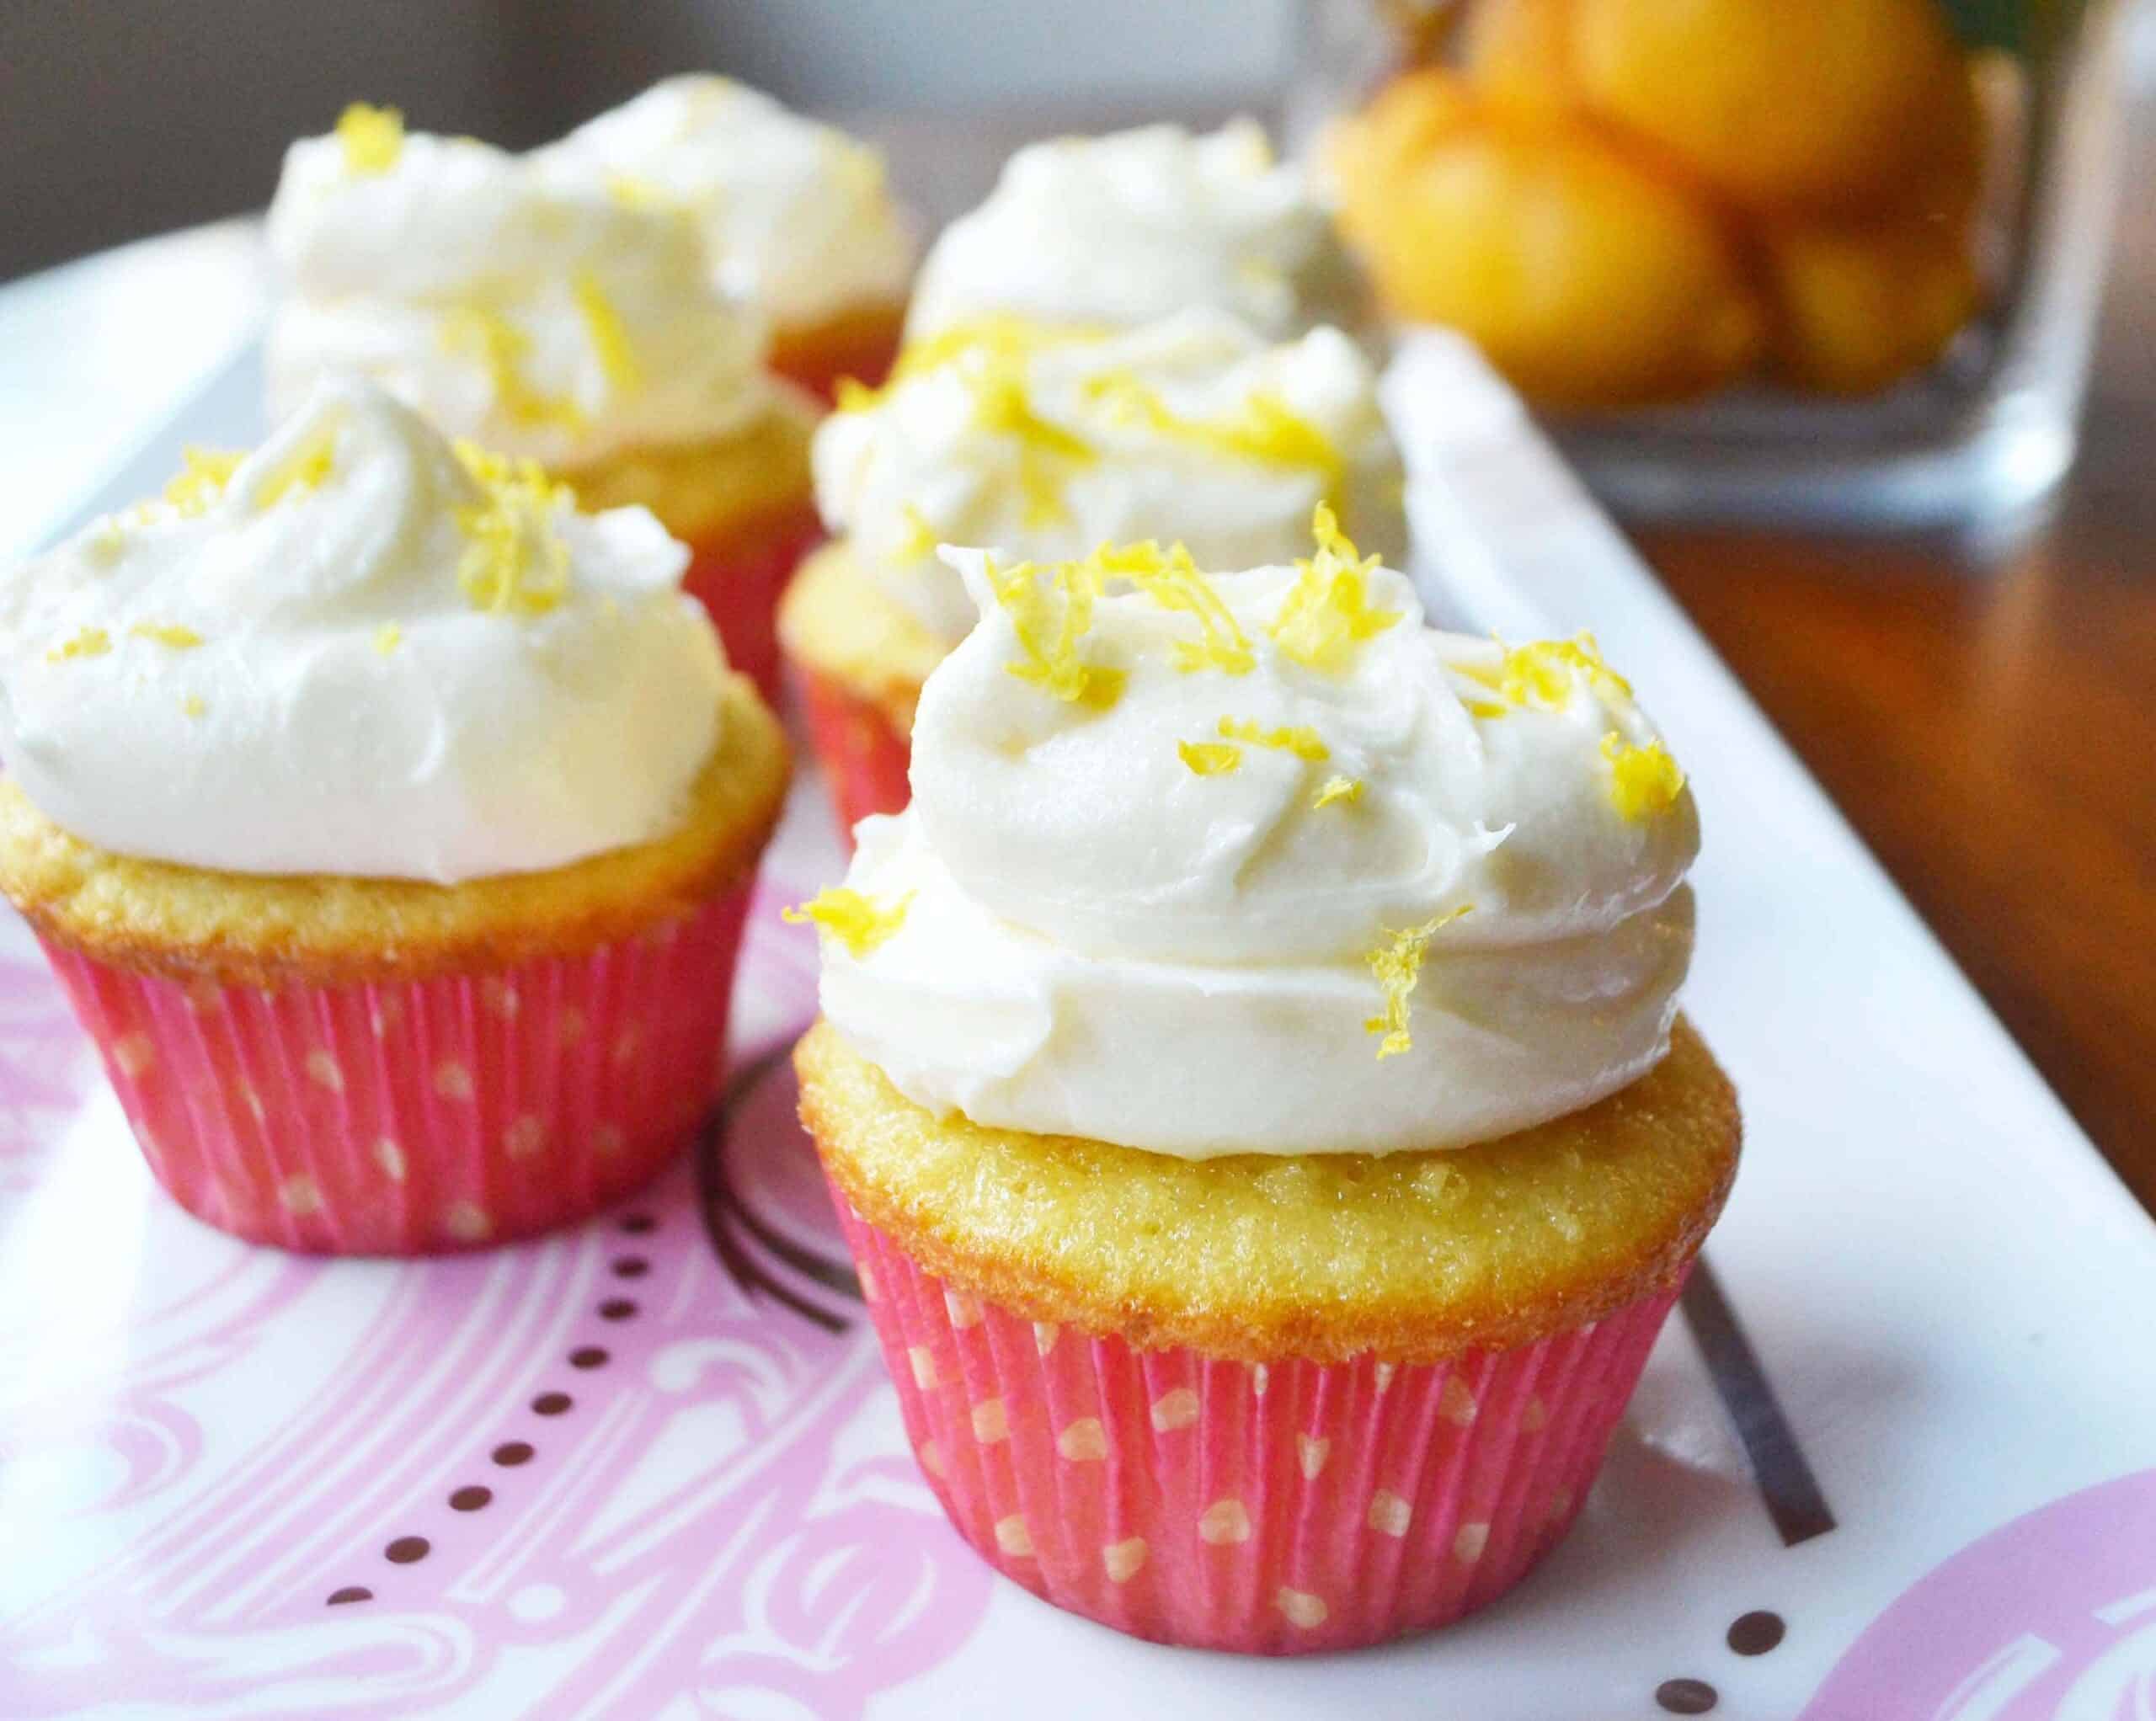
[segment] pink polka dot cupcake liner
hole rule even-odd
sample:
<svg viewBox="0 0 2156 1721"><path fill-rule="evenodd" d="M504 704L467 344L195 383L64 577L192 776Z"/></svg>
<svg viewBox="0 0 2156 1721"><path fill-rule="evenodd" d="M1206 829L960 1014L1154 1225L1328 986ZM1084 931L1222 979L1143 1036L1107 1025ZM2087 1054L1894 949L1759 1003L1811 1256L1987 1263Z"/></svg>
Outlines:
<svg viewBox="0 0 2156 1721"><path fill-rule="evenodd" d="M780 658L775 621L779 601L798 563L823 537L822 524L812 509L803 508L760 528L747 542L730 538L691 545L692 558L683 583L684 590L702 605L721 635L730 665L751 677L765 701L775 707L778 702Z"/></svg>
<svg viewBox="0 0 2156 1721"><path fill-rule="evenodd" d="M797 665L811 743L836 808L843 834L851 850L852 828L862 817L901 813L910 802L910 742L877 706L853 696L838 684Z"/></svg>
<svg viewBox="0 0 2156 1721"><path fill-rule="evenodd" d="M47 939L45 951L98 1050L150 1170L179 1204L206 1223L248 1240L314 1254L411 1255L469 1249L542 1231L585 1217L652 1178L686 1142L717 1091L734 969L750 895L744 887L633 937L574 956L549 957L485 972L381 983L289 984L273 989L132 972Z"/></svg>
<svg viewBox="0 0 2156 1721"><path fill-rule="evenodd" d="M1291 1359L1255 1364L1209 1358L1187 1349L1149 1351L1026 1319L944 1286L833 1191L920 1463L958 1532L998 1570L1050 1603L1129 1634L1167 1644L1272 1655L1352 1649L1443 1626L1504 1595L1561 1539L1579 1511L1678 1287L1529 1346L1469 1353L1444 1364L1396 1367L1369 1356L1337 1365Z"/></svg>

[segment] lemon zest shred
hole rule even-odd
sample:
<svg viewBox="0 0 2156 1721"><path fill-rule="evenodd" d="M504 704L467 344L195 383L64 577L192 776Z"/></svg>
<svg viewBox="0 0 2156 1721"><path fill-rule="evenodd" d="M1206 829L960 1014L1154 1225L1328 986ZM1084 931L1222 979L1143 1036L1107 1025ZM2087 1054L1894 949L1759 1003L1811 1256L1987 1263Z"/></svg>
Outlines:
<svg viewBox="0 0 2156 1721"><path fill-rule="evenodd" d="M375 633L373 645L377 653L385 657L392 653L402 642L402 628L395 623L387 623L379 627Z"/></svg>
<svg viewBox="0 0 2156 1721"><path fill-rule="evenodd" d="M835 405L840 413L859 413L878 407L904 383L933 372L951 370L972 396L972 424L984 434L1009 441L1017 450L1026 524L1038 528L1068 517L1060 483L1070 467L1089 465L1098 457L1092 445L1077 433L1044 418L1033 408L1027 388L1027 365L1035 354L1053 347L1097 338L1099 332L1081 326L1043 325L1006 313L966 320L910 343L901 352L883 386L873 388L850 378L841 380L835 392Z"/></svg>
<svg viewBox="0 0 2156 1721"><path fill-rule="evenodd" d="M1492 720L1504 717L1512 708L1500 701L1476 699L1462 699L1462 708L1471 717L1483 720Z"/></svg>
<svg viewBox="0 0 2156 1721"><path fill-rule="evenodd" d="M1283 727L1266 730L1254 720L1236 720L1225 716L1219 719L1217 732L1225 739L1238 740L1273 749L1293 753L1296 757L1308 762L1323 762L1330 758L1329 750L1315 729L1305 726Z"/></svg>
<svg viewBox="0 0 2156 1721"><path fill-rule="evenodd" d="M1204 777L1230 774L1238 770L1242 760L1240 748L1230 743L1178 742L1177 751L1182 762L1196 775Z"/></svg>
<svg viewBox="0 0 2156 1721"><path fill-rule="evenodd" d="M574 503L569 486L547 477L535 461L510 459L460 439L453 446L456 457L483 493L480 501L457 505L453 517L467 541L456 570L458 583L474 608L487 613L535 617L558 606L569 585L568 551L552 520L557 509Z"/></svg>
<svg viewBox="0 0 2156 1721"><path fill-rule="evenodd" d="M1312 422L1295 412L1276 391L1256 390L1232 412L1214 418L1187 417L1170 408L1157 392L1127 372L1110 372L1090 379L1083 389L1086 398L1100 405L1113 421L1141 427L1166 439L1259 464L1310 470L1320 475L1327 496L1338 489L1347 464L1337 445Z"/></svg>
<svg viewBox="0 0 2156 1721"><path fill-rule="evenodd" d="M941 535L931 522L910 502L902 506L901 514L906 528L905 535L894 547L894 553L897 559L906 562L923 561L931 556L941 541Z"/></svg>
<svg viewBox="0 0 2156 1721"><path fill-rule="evenodd" d="M1401 612L1371 607L1367 578L1381 565L1380 557L1358 557L1355 545L1341 532L1331 508L1321 503L1313 514L1313 531L1318 546L1314 557L1296 562L1297 576L1268 631L1283 655L1305 666L1326 674L1342 674L1351 666L1358 646L1399 622Z"/></svg>
<svg viewBox="0 0 2156 1721"><path fill-rule="evenodd" d="M86 626L79 628L76 633L60 645L47 651L45 656L46 662L56 663L71 660L104 655L112 649L109 634L103 628Z"/></svg>
<svg viewBox="0 0 2156 1721"><path fill-rule="evenodd" d="M620 207L651 210L670 210L680 208L684 201L650 178L617 170L606 172L602 181L608 197Z"/></svg>
<svg viewBox="0 0 2156 1721"><path fill-rule="evenodd" d="M450 308L440 326L443 348L454 355L473 359L486 372L504 412L513 422L527 426L551 425L573 431L582 429L587 421L584 409L572 398L547 396L533 387L523 372L523 362L531 348L531 339L500 312L485 306L467 304Z"/></svg>
<svg viewBox="0 0 2156 1721"><path fill-rule="evenodd" d="M1100 589L1100 574L1091 561L1039 566L1024 562L1006 570L988 557L983 567L992 591L1008 616L1023 657L1006 667L1009 673L1060 700L1104 711L1119 699L1126 679L1121 671L1084 662L1077 647L1091 625L1093 605Z"/></svg>
<svg viewBox="0 0 2156 1721"><path fill-rule="evenodd" d="M899 930L915 892L910 892L893 903L883 904L851 887L826 887L804 904L782 909L782 919L791 924L814 924L822 934L838 940L857 960L866 957Z"/></svg>
<svg viewBox="0 0 2156 1721"><path fill-rule="evenodd" d="M1126 578L1166 610L1192 615L1202 630L1199 640L1175 642L1171 662L1180 673L1196 673L1210 668L1235 677L1250 673L1256 662L1250 642L1226 603L1197 567L1187 548L1178 541L1164 552L1154 540L1118 546L1102 544L1089 559L1103 579Z"/></svg>
<svg viewBox="0 0 2156 1721"><path fill-rule="evenodd" d="M1362 781L1342 775L1335 775L1327 779L1311 802L1314 811L1335 804L1353 805L1359 802L1365 786Z"/></svg>
<svg viewBox="0 0 2156 1721"><path fill-rule="evenodd" d="M125 546L125 532L124 525L117 514L109 514L100 518L86 539L87 546L93 560L108 565L116 560Z"/></svg>
<svg viewBox="0 0 2156 1721"><path fill-rule="evenodd" d="M1421 969L1431 940L1440 929L1469 913L1470 905L1464 905L1389 935L1388 940L1366 954L1365 959L1385 996L1385 1010L1363 1024L1367 1031L1384 1036L1375 1056L1380 1060L1411 1050L1410 999L1418 983Z"/></svg>
<svg viewBox="0 0 2156 1721"><path fill-rule="evenodd" d="M1645 823L1668 810L1685 786L1685 775L1658 738L1641 747L1630 744L1614 729L1604 736L1600 752L1611 766L1610 800L1621 817L1630 823Z"/></svg>
<svg viewBox="0 0 2156 1721"><path fill-rule="evenodd" d="M385 173L393 168L401 154L404 141L403 115L394 107L376 107L364 102L353 102L344 109L335 128L346 170L355 176L370 177Z"/></svg>
<svg viewBox="0 0 2156 1721"><path fill-rule="evenodd" d="M326 423L302 441L300 445L255 487L253 505L257 512L266 512L295 491L311 492L319 488L333 470L337 425Z"/></svg>
<svg viewBox="0 0 2156 1721"><path fill-rule="evenodd" d="M1498 642L1505 652L1499 689L1508 708L1556 712L1567 708L1578 679L1584 679L1598 696L1606 701L1628 700L1633 695L1630 684L1608 666L1592 634L1583 632L1569 640L1545 640L1513 647Z"/></svg>
<svg viewBox="0 0 2156 1721"><path fill-rule="evenodd" d="M577 271L571 283L572 295L594 350L609 384L618 392L627 394L642 386L644 375L622 318L593 270L588 268Z"/></svg>
<svg viewBox="0 0 2156 1721"><path fill-rule="evenodd" d="M192 629L181 625L136 622L128 629L131 637L144 639L174 649L189 649L200 647L205 642L202 636Z"/></svg>
<svg viewBox="0 0 2156 1721"><path fill-rule="evenodd" d="M182 450L182 470L164 487L163 498L183 518L201 517L222 496L234 472L246 457L243 451L216 450L189 445Z"/></svg>
<svg viewBox="0 0 2156 1721"><path fill-rule="evenodd" d="M180 702L180 708L184 715L191 719L198 719L206 713L207 706L203 699L198 695L190 694L184 697Z"/></svg>

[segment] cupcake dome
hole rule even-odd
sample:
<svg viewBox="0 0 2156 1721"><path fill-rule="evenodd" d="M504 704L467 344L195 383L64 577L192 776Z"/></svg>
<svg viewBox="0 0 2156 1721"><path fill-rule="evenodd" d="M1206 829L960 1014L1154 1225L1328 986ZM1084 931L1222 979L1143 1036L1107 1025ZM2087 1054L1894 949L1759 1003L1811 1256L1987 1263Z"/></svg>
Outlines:
<svg viewBox="0 0 2156 1721"><path fill-rule="evenodd" d="M776 329L808 328L865 307L899 305L905 298L916 249L913 234L889 188L878 152L833 127L792 112L769 96L726 77L694 73L667 78L531 156L546 181L587 194L595 189L627 204L686 210L702 230L712 281L726 296L755 307Z"/></svg>
<svg viewBox="0 0 2156 1721"><path fill-rule="evenodd" d="M1698 826L1684 777L1625 684L1587 638L1510 647L1428 631L1408 582L1356 551L1321 511L1316 551L1290 566L1209 577L1187 554L1131 546L1045 567L949 550L981 619L922 692L908 811L865 823L847 882L803 909L824 929L823 1020L797 1049L803 1117L818 1143L924 1468L960 1531L1003 1572L1057 1604L1145 1638L1267 1654L1345 1648L1448 1622L1517 1583L1572 1521L1657 1330L1734 1178L1740 1126L1730 1084L1676 1009L1693 938L1687 871Z"/></svg>
<svg viewBox="0 0 2156 1721"><path fill-rule="evenodd" d="M1359 285L1325 212L1299 169L1276 162L1263 131L1246 120L1203 136L1164 124L1098 136L1057 139L1021 149L1008 160L989 200L945 230L925 258L907 320L910 340L991 315L1038 322L1128 328L1198 306L1227 311L1275 339L1326 322L1352 326L1359 321Z"/></svg>
<svg viewBox="0 0 2156 1721"><path fill-rule="evenodd" d="M679 585L689 554L641 509L585 516L536 466L448 443L370 383L328 384L249 456L193 453L163 500L109 519L0 580L0 737L12 773L0 790L0 887L31 922L99 1049L153 1172L197 1215L246 1237L316 1251L402 1253L468 1245L566 1222L652 1175L707 1104L724 1031L727 987L751 874L782 797L787 769L779 730Z"/></svg>
<svg viewBox="0 0 2156 1721"><path fill-rule="evenodd" d="M935 555L940 542L996 542L1012 557L1051 562L1083 556L1105 541L1177 541L1214 566L1288 560L1304 545L1312 505L1329 500L1354 531L1388 554L1403 546L1402 477L1367 359L1349 338L1331 328L1272 343L1225 312L1198 308L1122 333L1044 327L995 317L914 344L883 391L850 390L818 434L814 456L820 506L836 541L811 558L786 599L780 627L788 653L804 673L813 728L849 826L866 813L894 811L905 802L906 738L926 674L972 627L976 612L959 577Z"/></svg>

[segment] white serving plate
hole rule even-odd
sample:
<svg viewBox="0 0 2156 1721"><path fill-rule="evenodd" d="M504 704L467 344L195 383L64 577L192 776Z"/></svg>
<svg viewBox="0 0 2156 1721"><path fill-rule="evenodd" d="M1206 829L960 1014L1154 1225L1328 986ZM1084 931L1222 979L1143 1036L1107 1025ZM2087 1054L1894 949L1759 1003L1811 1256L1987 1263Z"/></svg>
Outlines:
<svg viewBox="0 0 2156 1721"><path fill-rule="evenodd" d="M642 1200L569 1234L448 1263L314 1262L245 1247L189 1220L157 1191L23 928L0 925L0 1715L14 1716L905 1716L1366 1715L1566 1721L1699 1713L1827 1721L2079 1721L2156 1713L2156 1382L2145 1325L2156 1298L2156 1233L1792 756L1497 384L1465 349L1433 338L1401 356L1390 393L1412 459L1420 578L1453 619L1518 638L1591 628L1662 722L1705 808L1699 952L1687 1006L1739 1084L1748 1122L1745 1168L1700 1276L1662 1339L1577 1529L1539 1573L1498 1605L1438 1636L1353 1655L1269 1663L1155 1648L1064 1616L987 1572L947 1528L917 1476L797 1129L782 1049L813 1010L814 947L774 913L836 874L840 851L813 776L801 782L768 862L736 1001L735 1069L725 1128ZM162 483L185 442L245 444L259 436L259 358L250 349L152 433L83 512L123 504ZM1786 1633L1763 1654L1726 1641L1739 1617L1764 1612Z"/></svg>

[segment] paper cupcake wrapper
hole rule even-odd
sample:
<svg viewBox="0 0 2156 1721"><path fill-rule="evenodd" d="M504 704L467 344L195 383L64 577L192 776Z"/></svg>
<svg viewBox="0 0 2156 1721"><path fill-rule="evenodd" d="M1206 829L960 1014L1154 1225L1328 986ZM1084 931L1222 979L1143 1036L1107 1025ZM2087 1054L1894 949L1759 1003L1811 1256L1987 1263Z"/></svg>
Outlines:
<svg viewBox="0 0 2156 1721"><path fill-rule="evenodd" d="M829 405L834 402L841 379L851 379L872 387L881 386L887 379L900 344L904 307L896 305L885 311L846 317L807 329L776 328L770 359L771 370Z"/></svg>
<svg viewBox="0 0 2156 1721"><path fill-rule="evenodd" d="M1604 1319L1528 1346L1469 1354L1445 1365L1394 1367L1369 1356L1332 1366L1288 1358L1263 1366L1211 1359L1184 1348L1149 1351L1030 1321L944 1287L833 1192L921 1464L956 1528L998 1570L1053 1604L1138 1637L1177 1644L1278 1654L1353 1648L1444 1625L1504 1594L1561 1538L1579 1510L1677 1290L1640 1300Z"/></svg>
<svg viewBox="0 0 2156 1721"><path fill-rule="evenodd" d="M579 956L546 958L497 970L386 983L289 984L275 990L133 973L47 939L45 951L91 1036L153 1175L181 1206L207 1223L250 1240L312 1253L409 1255L476 1247L583 1218L649 1179L681 1147L717 1090L734 968L749 898L745 887L712 900L696 914Z"/></svg>
<svg viewBox="0 0 2156 1721"><path fill-rule="evenodd" d="M750 676L767 703L776 704L780 657L776 631L776 615L781 596L798 563L822 537L822 525L811 509L804 509L769 519L748 534L692 543L692 558L683 589L703 605L722 637L730 665Z"/></svg>
<svg viewBox="0 0 2156 1721"><path fill-rule="evenodd" d="M898 732L878 706L853 696L839 684L796 664L795 668L804 704L811 743L836 807L844 837L850 850L853 825L865 816L902 812L910 801L910 738Z"/></svg>

